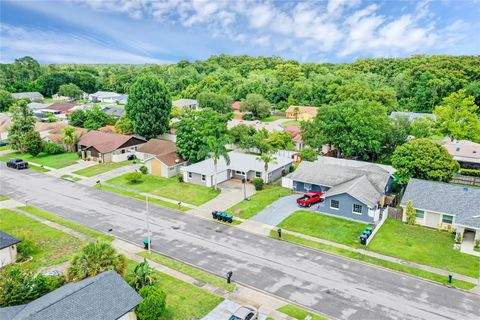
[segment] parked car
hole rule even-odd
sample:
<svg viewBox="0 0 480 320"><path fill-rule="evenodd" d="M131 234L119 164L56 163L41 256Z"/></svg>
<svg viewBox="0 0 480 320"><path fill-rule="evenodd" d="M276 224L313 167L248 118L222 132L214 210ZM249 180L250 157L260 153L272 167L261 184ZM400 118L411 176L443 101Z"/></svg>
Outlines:
<svg viewBox="0 0 480 320"><path fill-rule="evenodd" d="M5 141L0 141L0 147L6 146L10 144L9 143Z"/></svg>
<svg viewBox="0 0 480 320"><path fill-rule="evenodd" d="M242 306L236 310L230 317L229 320L251 320L258 319L258 312L256 308L249 306Z"/></svg>
<svg viewBox="0 0 480 320"><path fill-rule="evenodd" d="M10 159L7 163L7 167L18 169L24 169L28 168L28 162L25 161L21 159L17 158L12 158L14 159Z"/></svg>
<svg viewBox="0 0 480 320"><path fill-rule="evenodd" d="M314 204L320 202L324 200L320 197L324 194L321 192L309 192L307 193L306 193L301 197L296 200L297 204L304 207L309 207Z"/></svg>

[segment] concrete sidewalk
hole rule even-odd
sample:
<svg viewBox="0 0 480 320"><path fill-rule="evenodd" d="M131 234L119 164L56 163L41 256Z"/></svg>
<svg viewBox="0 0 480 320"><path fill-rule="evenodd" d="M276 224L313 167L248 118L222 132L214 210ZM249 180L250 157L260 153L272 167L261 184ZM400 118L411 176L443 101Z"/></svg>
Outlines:
<svg viewBox="0 0 480 320"><path fill-rule="evenodd" d="M141 163L135 163L137 164L130 163L130 164L111 170L101 174L90 177L82 177L84 178L77 183L79 183L88 186L93 186L95 185L97 181L101 181L102 183L108 180L119 176L128 173L138 171L139 169L142 165Z"/></svg>
<svg viewBox="0 0 480 320"><path fill-rule="evenodd" d="M72 165L62 168L58 169L54 169L46 173L46 174L57 177L60 177L67 174L72 176L84 179L86 177L78 175L77 175L73 173L75 171L87 168L95 165L99 163L94 161L89 161L79 160L78 162Z"/></svg>

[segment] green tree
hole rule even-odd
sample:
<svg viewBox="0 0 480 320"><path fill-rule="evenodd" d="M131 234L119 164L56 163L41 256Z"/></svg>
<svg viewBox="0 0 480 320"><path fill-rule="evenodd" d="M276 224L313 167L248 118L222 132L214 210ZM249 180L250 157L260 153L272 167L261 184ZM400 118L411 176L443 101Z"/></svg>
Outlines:
<svg viewBox="0 0 480 320"><path fill-rule="evenodd" d="M301 159L307 161L316 161L318 158L319 153L314 149L308 146L300 150L299 154Z"/></svg>
<svg viewBox="0 0 480 320"><path fill-rule="evenodd" d="M133 133L133 125L131 120L125 115L123 115L123 116L119 118L115 124L115 131L118 133L129 135Z"/></svg>
<svg viewBox="0 0 480 320"><path fill-rule="evenodd" d="M182 116L185 112L185 110L179 107L175 106L173 106L170 112L170 118L178 118Z"/></svg>
<svg viewBox="0 0 480 320"><path fill-rule="evenodd" d="M269 133L266 142L270 147L271 152L272 151L285 150L289 150L293 149L294 145L291 135L289 132L281 131L274 131L276 132Z"/></svg>
<svg viewBox="0 0 480 320"><path fill-rule="evenodd" d="M268 172L269 164L276 164L277 162L277 160L274 154L270 153L262 153L259 157L255 158L259 161L261 161L264 163L264 167L265 179L264 178L265 183L269 183L269 177Z"/></svg>
<svg viewBox="0 0 480 320"><path fill-rule="evenodd" d="M79 137L78 136L75 128L71 126L67 126L63 128L61 139L62 141L66 146L69 151L74 151L75 147L75 145L78 141Z"/></svg>
<svg viewBox="0 0 480 320"><path fill-rule="evenodd" d="M87 114L85 110L81 109L76 109L78 110L75 110L68 116L69 122L70 125L76 127L84 127L84 123L86 122L87 118Z"/></svg>
<svg viewBox="0 0 480 320"><path fill-rule="evenodd" d="M75 100L79 99L82 96L83 92L76 84L70 83L68 84L64 84L59 87L59 89L58 93L60 96L69 97Z"/></svg>
<svg viewBox="0 0 480 320"><path fill-rule="evenodd" d="M425 137L420 139L414 139L397 148L392 157L392 165L397 170L396 174L399 178L401 183L406 183L411 178L449 182L459 169L459 164L452 157L444 147Z"/></svg>
<svg viewBox="0 0 480 320"><path fill-rule="evenodd" d="M169 128L170 113L172 106L171 98L164 83L156 77L152 75L149 75L138 78L132 86L130 92L128 102L125 108L128 116L131 120L133 125L134 131L138 134L148 139L157 137L157 136L166 132Z"/></svg>
<svg viewBox="0 0 480 320"><path fill-rule="evenodd" d="M137 306L136 310L136 314L139 320L156 320L161 319L166 309L166 295L159 287L155 286L146 286L139 290L139 294L144 298L142 302Z"/></svg>
<svg viewBox="0 0 480 320"><path fill-rule="evenodd" d="M416 222L416 211L413 205L413 204L412 200L408 200L407 203L405 211L406 221L406 223L410 225L414 225Z"/></svg>
<svg viewBox="0 0 480 320"><path fill-rule="evenodd" d="M240 124L228 130L228 134L232 143L239 147L243 149L248 149L254 147L253 140L253 136L257 133L254 127L248 126L244 124Z"/></svg>
<svg viewBox="0 0 480 320"><path fill-rule="evenodd" d="M35 131L30 131L21 138L23 146L26 152L30 154L35 157L36 156L41 152L42 152L43 146L43 142L41 138L39 133Z"/></svg>
<svg viewBox="0 0 480 320"><path fill-rule="evenodd" d="M111 244L106 242L96 241L88 244L81 249L81 251L72 258L71 263L67 270L67 276L70 281L79 281L89 277L96 276L96 275L105 271L114 270L123 277L127 266L127 260L125 256L116 252L116 251Z"/></svg>
<svg viewBox="0 0 480 320"><path fill-rule="evenodd" d="M151 267L146 259L142 262L137 264L131 273L129 283L137 292L146 286L152 286L156 284L156 280L154 274L154 269Z"/></svg>
<svg viewBox="0 0 480 320"><path fill-rule="evenodd" d="M407 117L398 116L393 118L388 118L388 124L385 128L385 132L384 141L382 145L383 153L380 155L384 158L389 158L392 154L397 146L404 144L406 142L409 132L409 127L410 123Z"/></svg>
<svg viewBox="0 0 480 320"><path fill-rule="evenodd" d="M86 119L84 123L83 122L83 127L89 130L96 130L107 125L111 125L115 123L115 118L111 115L108 114L101 110L99 106L95 105L91 108L85 110Z"/></svg>
<svg viewBox="0 0 480 320"><path fill-rule="evenodd" d="M435 126L435 122L431 117L425 116L420 118L416 118L410 123L409 128L409 134L415 137L416 138L426 138L430 137L434 134L435 130L434 128Z"/></svg>
<svg viewBox="0 0 480 320"><path fill-rule="evenodd" d="M11 95L11 93L5 90L1 90L0 88L0 112L4 112L8 111L13 104L15 100L14 99Z"/></svg>
<svg viewBox="0 0 480 320"><path fill-rule="evenodd" d="M460 140L467 139L465 140L480 141L480 119L477 114L479 111L479 107L475 104L473 95L466 97L465 90L460 90L453 93L444 99L444 105L440 105L435 108L434 113L437 117L436 122L440 132L450 137L451 139Z"/></svg>
<svg viewBox="0 0 480 320"><path fill-rule="evenodd" d="M228 165L230 162L229 154L225 146L227 143L225 135L219 139L215 137L211 136L207 136L204 143L199 151L199 154L197 158L204 158L208 157L212 159L214 164L214 189L217 190L217 173L218 162L222 157Z"/></svg>
<svg viewBox="0 0 480 320"><path fill-rule="evenodd" d="M143 179L142 173L140 172L131 172L125 175L125 179L131 184L135 184L141 182Z"/></svg>
<svg viewBox="0 0 480 320"><path fill-rule="evenodd" d="M201 92L197 97L199 107L203 109L207 108L211 108L217 112L225 114L231 112L231 107L233 100L232 98L226 95L209 92Z"/></svg>
<svg viewBox="0 0 480 320"><path fill-rule="evenodd" d="M33 131L35 122L35 119L31 110L26 106L27 102L24 100L18 100L11 108L12 117L12 121L11 126L9 130L9 140L12 145L13 149L23 153L25 152L25 144L24 146L25 139L23 139L27 133Z"/></svg>
<svg viewBox="0 0 480 320"><path fill-rule="evenodd" d="M270 105L268 101L262 96L258 94L248 94L245 99L241 101L241 106L240 108L242 112L250 112L254 118L259 119L267 118L270 114Z"/></svg>

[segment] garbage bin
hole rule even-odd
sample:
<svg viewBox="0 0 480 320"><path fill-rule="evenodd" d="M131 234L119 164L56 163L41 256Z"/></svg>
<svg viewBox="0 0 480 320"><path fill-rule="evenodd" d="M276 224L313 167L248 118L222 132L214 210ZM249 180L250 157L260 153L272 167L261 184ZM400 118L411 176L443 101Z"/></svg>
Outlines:
<svg viewBox="0 0 480 320"><path fill-rule="evenodd" d="M363 235L367 238L369 238L369 237L371 233L367 232L364 231L362 234Z"/></svg>
<svg viewBox="0 0 480 320"><path fill-rule="evenodd" d="M228 223L232 223L233 221L233 216L229 214L227 214L226 217Z"/></svg>
<svg viewBox="0 0 480 320"><path fill-rule="evenodd" d="M222 212L221 215L221 220L225 222L227 221L227 216L229 215L224 212Z"/></svg>
<svg viewBox="0 0 480 320"><path fill-rule="evenodd" d="M372 226L369 226L364 229L367 230L371 232L373 232L373 228L374 229Z"/></svg>
<svg viewBox="0 0 480 320"><path fill-rule="evenodd" d="M363 234L367 234L365 235L370 236L371 233L373 233L369 230L365 229L363 232Z"/></svg>
<svg viewBox="0 0 480 320"><path fill-rule="evenodd" d="M143 248L148 250L148 241L146 238L143 242L144 246L145 247ZM150 242L150 247L151 245L151 240Z"/></svg>
<svg viewBox="0 0 480 320"><path fill-rule="evenodd" d="M213 219L217 219L218 215L218 211L214 210L216 211L212 211L212 215Z"/></svg>
<svg viewBox="0 0 480 320"><path fill-rule="evenodd" d="M367 236L363 234L361 235L360 236L360 242L362 245L366 245L367 237Z"/></svg>

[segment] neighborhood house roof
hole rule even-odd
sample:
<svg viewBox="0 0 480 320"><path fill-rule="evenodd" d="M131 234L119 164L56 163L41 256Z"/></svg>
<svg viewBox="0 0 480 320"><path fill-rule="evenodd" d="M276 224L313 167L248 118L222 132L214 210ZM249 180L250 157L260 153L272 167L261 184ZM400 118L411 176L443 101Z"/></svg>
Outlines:
<svg viewBox="0 0 480 320"><path fill-rule="evenodd" d="M241 106L240 101L236 101L232 103L232 110L235 111L240 111Z"/></svg>
<svg viewBox="0 0 480 320"><path fill-rule="evenodd" d="M18 99L28 99L32 100L37 99L43 99L44 97L41 93L37 92L24 92L20 93L13 93L11 94L13 98Z"/></svg>
<svg viewBox="0 0 480 320"><path fill-rule="evenodd" d="M126 111L122 108L114 107L110 105L106 106L104 106L101 110L107 114L113 115L114 117L118 117L118 118L122 116L125 112Z"/></svg>
<svg viewBox="0 0 480 320"><path fill-rule="evenodd" d="M179 99L172 102L172 105L181 108L185 108L183 107L190 106L195 105L195 107L198 103L197 100L191 99Z"/></svg>
<svg viewBox="0 0 480 320"><path fill-rule="evenodd" d="M228 169L245 172L251 171L264 172L264 164L262 161L258 160L256 155L246 154L233 151L228 153L230 160L230 164L227 164L223 157L218 160L217 167L217 174ZM196 173L206 175L213 175L215 171L213 160L210 158L203 161L182 168L183 171ZM277 163L270 163L268 167L268 172L274 171L293 162L293 160L289 158L276 155L276 159Z"/></svg>
<svg viewBox="0 0 480 320"><path fill-rule="evenodd" d="M231 119L233 120L229 120L227 124L227 128L230 129L241 124L249 126L254 128L258 131L264 129L265 129L270 132L279 131L284 131L283 127L277 124L258 121L250 121L238 119Z"/></svg>
<svg viewBox="0 0 480 320"><path fill-rule="evenodd" d="M116 98L122 96L122 94L114 92L98 91L97 92L90 95L93 97L95 97L100 99L111 98Z"/></svg>
<svg viewBox="0 0 480 320"><path fill-rule="evenodd" d="M299 113L307 113L315 116L318 112L319 107L309 106L289 106L287 110L286 109L286 113L294 113L296 108L298 107L299 111Z"/></svg>
<svg viewBox="0 0 480 320"><path fill-rule="evenodd" d="M2 231L0 231L0 250L11 246L20 242L20 240L14 237L9 234Z"/></svg>
<svg viewBox="0 0 480 320"><path fill-rule="evenodd" d="M143 299L114 271L107 271L96 276L82 280L82 281L69 283L27 304L13 307L0 308L0 316L3 319L16 320L55 320L59 319L72 320L116 320L129 312L137 306Z"/></svg>
<svg viewBox="0 0 480 320"><path fill-rule="evenodd" d="M60 111L62 112L66 112L78 106L79 106L79 104L63 103L57 103L59 102L51 104L47 107L49 108L47 109Z"/></svg>
<svg viewBox="0 0 480 320"><path fill-rule="evenodd" d="M185 160L179 156L178 156L176 152L177 148L175 143L167 140L157 139L150 139L147 143L138 148L138 152L149 154L168 166L173 166L180 163L185 162Z"/></svg>
<svg viewBox="0 0 480 320"><path fill-rule="evenodd" d="M293 141L297 142L301 142L302 140L301 131L300 126L299 126L291 125L293 126L288 126L284 129L285 131L290 133Z"/></svg>
<svg viewBox="0 0 480 320"><path fill-rule="evenodd" d="M459 140L461 141L448 142L443 145L454 158L455 160L460 161L471 162L476 163L480 163L480 144L465 140Z"/></svg>
<svg viewBox="0 0 480 320"><path fill-rule="evenodd" d="M52 103L45 103L31 102L27 104L27 108L28 107L33 110L46 109L48 109L51 104L52 106Z"/></svg>
<svg viewBox="0 0 480 320"><path fill-rule="evenodd" d="M321 160L316 162L302 161L294 172L287 176L295 181L324 186L331 188L325 193L325 197L346 193L361 201L372 208L378 203L385 192L385 188L391 176L388 171L375 164L362 162L357 166L350 165L340 162L334 164Z"/></svg>
<svg viewBox="0 0 480 320"><path fill-rule="evenodd" d="M398 116L401 117L407 117L409 122L412 122L414 119L419 118L428 117L435 121L436 117L434 114L427 113L423 113L405 112L393 112L390 114L390 118L394 118Z"/></svg>
<svg viewBox="0 0 480 320"><path fill-rule="evenodd" d="M79 138L78 144L87 147L93 147L101 153L106 153L111 152L119 148L131 139L135 139L144 140L130 135L117 134L113 133L109 133L98 131L91 131Z"/></svg>
<svg viewBox="0 0 480 320"><path fill-rule="evenodd" d="M405 206L408 200L412 200L414 208L430 211L455 215L454 223L476 228L480 228L480 189L467 187L440 182L430 181L411 178L402 199L401 204Z"/></svg>

